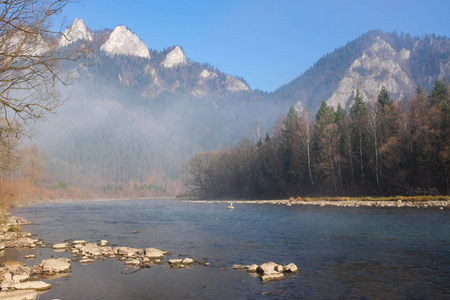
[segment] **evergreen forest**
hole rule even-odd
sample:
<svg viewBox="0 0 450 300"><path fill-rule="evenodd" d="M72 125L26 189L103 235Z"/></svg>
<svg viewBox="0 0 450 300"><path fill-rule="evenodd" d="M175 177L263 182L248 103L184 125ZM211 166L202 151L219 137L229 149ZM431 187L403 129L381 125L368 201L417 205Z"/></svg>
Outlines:
<svg viewBox="0 0 450 300"><path fill-rule="evenodd" d="M207 198L275 198L303 196L410 195L435 195L450 194L450 88L441 80L436 80L433 89L427 94L419 85L415 95L406 100L392 100L386 88L382 88L376 100L364 99L358 89L348 111L339 106L335 109L323 101L314 117L308 109L290 108L286 115L282 115L265 136L257 135L256 139L244 138L236 146L197 154L183 166L183 180L191 196Z"/></svg>

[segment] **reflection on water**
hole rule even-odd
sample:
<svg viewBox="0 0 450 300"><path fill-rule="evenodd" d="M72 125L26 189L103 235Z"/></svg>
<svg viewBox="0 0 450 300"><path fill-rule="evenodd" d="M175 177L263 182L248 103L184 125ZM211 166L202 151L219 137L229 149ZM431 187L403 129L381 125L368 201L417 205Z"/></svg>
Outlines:
<svg viewBox="0 0 450 300"><path fill-rule="evenodd" d="M173 252L167 259L178 258L180 254L199 260L208 260L212 266L196 265L190 269L173 270L168 264L157 265L126 275L120 273L127 267L120 261L109 259L85 265L72 261L72 271L69 275L49 281L54 287L39 299L169 299L195 299L312 298L450 298L450 214L448 210L426 209L352 208L257 205L234 204L235 210L227 210L227 204L186 203L166 200L123 201L40 205L18 209L13 213L35 223L22 228L36 234L46 242L59 243L66 239L83 239L93 243L106 238L111 244L141 248L155 247ZM300 272L277 282L262 283L245 272L225 269L235 264L259 264L270 261L285 264L292 262L299 266ZM34 250L7 251L0 261L12 259L23 261L31 265L50 257L72 257L69 252L56 253L47 247ZM37 259L25 261L24 257L29 254L37 254Z"/></svg>

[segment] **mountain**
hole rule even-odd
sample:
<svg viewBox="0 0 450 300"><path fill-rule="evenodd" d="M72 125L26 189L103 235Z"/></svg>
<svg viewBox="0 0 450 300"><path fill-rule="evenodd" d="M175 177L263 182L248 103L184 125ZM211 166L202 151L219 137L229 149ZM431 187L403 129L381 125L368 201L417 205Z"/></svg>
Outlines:
<svg viewBox="0 0 450 300"><path fill-rule="evenodd" d="M256 104L268 103L264 93L251 90L243 79L224 73L210 65L189 60L181 46L176 45L161 51L151 49L123 24L112 30L92 31L78 18L67 30L59 43L61 52L84 45L93 50L75 69L72 63L63 66L75 80L73 85L63 89L62 97L67 98L63 106L59 107L56 115L50 115L47 122L40 125L37 141L46 151L48 159L47 168L52 177L51 182L63 180L74 185L99 189L112 186L133 184L147 186L155 184L167 187L167 183L177 178L180 165L196 153L220 148L227 144L231 145L253 130L258 120L264 119L265 108Z"/></svg>
<svg viewBox="0 0 450 300"><path fill-rule="evenodd" d="M315 112L323 99L334 108L339 104L343 107L349 108L356 89L360 89L366 101L376 99L382 86L386 88L393 99L401 99L413 95L418 85L430 91L436 79L442 79L447 82L450 80L450 40L446 37L438 37L431 35L420 38L402 34L389 33L377 30L369 32L324 56L303 74L275 91L272 96L276 99L291 103L301 101L303 105Z"/></svg>
<svg viewBox="0 0 450 300"><path fill-rule="evenodd" d="M61 47L67 46L79 40L93 41L93 35L90 29L89 30L83 20L76 18L74 22L71 27L67 28L61 37L59 44L60 48Z"/></svg>
<svg viewBox="0 0 450 300"><path fill-rule="evenodd" d="M112 30L91 31L79 18L70 26L59 43L61 52L84 44L93 50L79 66L67 65L63 66L76 82L64 91L67 100L47 122L42 124L37 142L46 149L48 160L47 166L53 182L63 180L72 184L97 189L116 187L162 186L166 187L180 176L180 166L196 153L234 145L243 137L250 137L255 140L270 130L282 113L286 113L293 104L309 107L314 114L322 100L327 100L330 105L350 107L355 89L360 89L367 100L376 97L381 87L385 86L393 99L411 96L418 85L429 91L436 78L450 81L450 43L448 38L431 36L421 38L378 31L372 31L324 56L302 75L271 93L251 89L243 78L224 73L208 64L191 61L179 44L160 51L149 48L140 38L125 26L121 25Z"/></svg>
<svg viewBox="0 0 450 300"><path fill-rule="evenodd" d="M117 55L127 55L146 58L150 60L150 54L147 45L142 41L133 33L124 26L122 25L116 27L111 33L106 41L101 45L100 50L112 56Z"/></svg>

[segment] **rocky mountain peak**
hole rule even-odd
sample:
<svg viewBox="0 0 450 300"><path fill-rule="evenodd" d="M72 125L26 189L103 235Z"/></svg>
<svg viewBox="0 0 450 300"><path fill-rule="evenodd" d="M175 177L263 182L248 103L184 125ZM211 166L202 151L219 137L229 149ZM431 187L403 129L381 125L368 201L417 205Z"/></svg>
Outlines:
<svg viewBox="0 0 450 300"><path fill-rule="evenodd" d="M200 76L202 79L213 78L214 78L218 76L217 73L208 71L207 69L203 69L201 73L200 72Z"/></svg>
<svg viewBox="0 0 450 300"><path fill-rule="evenodd" d="M225 82L226 88L227 90L232 92L243 91L248 91L250 90L248 86L243 82L230 76L227 76Z"/></svg>
<svg viewBox="0 0 450 300"><path fill-rule="evenodd" d="M182 49L177 45L174 49L167 54L165 59L161 62L161 65L166 68L172 68L176 66L183 66L188 64L187 59Z"/></svg>
<svg viewBox="0 0 450 300"><path fill-rule="evenodd" d="M106 41L100 48L103 52L113 55L127 55L141 57L150 59L150 54L147 46L139 37L124 26L120 25L115 28L112 32L109 37Z"/></svg>
<svg viewBox="0 0 450 300"><path fill-rule="evenodd" d="M366 102L375 99L376 99L382 87L386 88L393 98L404 97L404 91L410 91L414 89L415 85L410 79L402 67L401 60L409 59L409 51L405 50L397 52L385 41L379 37L376 37L375 42L372 46L364 51L362 55L353 62L342 80L341 80L337 89L327 101L328 104L336 108L339 104L343 107L347 107L351 105L351 101L355 90L359 88Z"/></svg>
<svg viewBox="0 0 450 300"><path fill-rule="evenodd" d="M66 46L77 41L81 39L83 40L92 41L93 39L93 35L82 19L76 18L73 23L72 26L66 29L59 43L59 46L62 47Z"/></svg>

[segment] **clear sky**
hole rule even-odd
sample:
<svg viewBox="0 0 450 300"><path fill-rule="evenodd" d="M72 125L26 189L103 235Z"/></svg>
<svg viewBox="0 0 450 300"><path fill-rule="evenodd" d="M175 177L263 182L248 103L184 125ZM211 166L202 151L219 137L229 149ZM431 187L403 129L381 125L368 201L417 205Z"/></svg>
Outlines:
<svg viewBox="0 0 450 300"><path fill-rule="evenodd" d="M444 0L322 0L309 1L295 0L129 0L81 0L77 3L71 3L65 8L59 21L69 26L76 17L83 19L88 27L94 30L106 28L112 29L119 25L125 25L145 42L149 48L161 51L174 45L180 45L189 59L202 63L208 63L226 73L242 77L246 80L252 89L272 91L299 76L315 63L319 58L370 30L379 29L388 32L396 31L418 36L433 33L437 35L450 36L450 1Z"/></svg>

